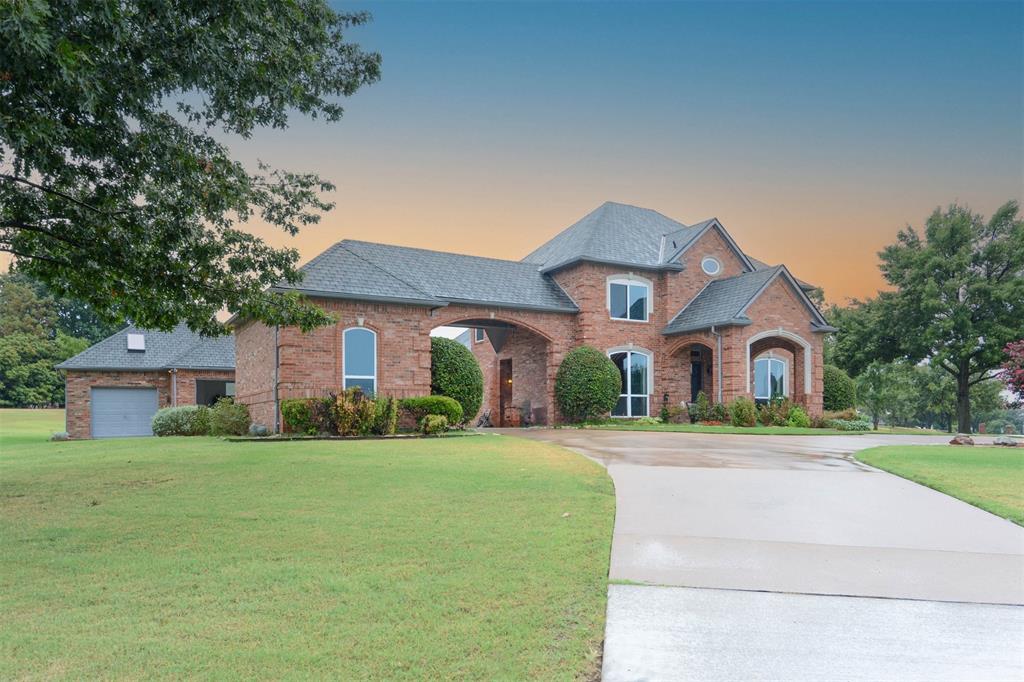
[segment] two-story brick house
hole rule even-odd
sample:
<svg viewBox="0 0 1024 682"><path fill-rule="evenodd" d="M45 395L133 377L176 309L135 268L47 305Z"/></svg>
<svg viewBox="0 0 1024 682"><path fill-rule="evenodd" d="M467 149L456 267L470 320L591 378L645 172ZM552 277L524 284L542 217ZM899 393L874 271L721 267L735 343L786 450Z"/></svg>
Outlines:
<svg viewBox="0 0 1024 682"><path fill-rule="evenodd" d="M715 218L687 226L648 209L607 202L518 262L348 240L337 243L302 267L306 278L295 288L337 315L338 324L309 333L242 320L236 323L237 399L248 404L256 421L278 427L280 399L315 396L357 384L381 394L403 397L430 393L430 332L441 325L473 328L471 345L485 374L485 406L496 423L520 415L534 423L558 421L553 384L560 362L571 348L585 344L604 350L622 371L623 393L613 415L627 417L657 414L663 405L689 402L702 390L714 402L727 402L742 394L761 399L784 394L816 414L822 410L822 338L832 330L806 294L809 286L795 279L783 265L771 267L747 256Z"/></svg>

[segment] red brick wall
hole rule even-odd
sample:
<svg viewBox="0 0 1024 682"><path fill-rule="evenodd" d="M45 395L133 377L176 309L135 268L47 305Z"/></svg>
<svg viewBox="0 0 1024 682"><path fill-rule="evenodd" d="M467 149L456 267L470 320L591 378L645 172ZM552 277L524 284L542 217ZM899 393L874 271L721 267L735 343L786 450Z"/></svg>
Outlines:
<svg viewBox="0 0 1024 682"><path fill-rule="evenodd" d="M160 408L172 406L172 389L170 372L166 370L141 372L137 371L95 371L67 370L66 375L66 429L72 439L91 439L91 388L96 387L155 388L158 392L158 404ZM195 405L195 379L233 380L234 371L179 370L176 378L177 405Z"/></svg>
<svg viewBox="0 0 1024 682"><path fill-rule="evenodd" d="M629 273L622 268L585 263L555 273L554 278L581 309L579 315L452 304L432 311L424 307L320 299L320 304L340 318L336 325L305 334L294 328L279 329L279 398L318 396L342 388L342 329L360 324L378 334L378 394L400 397L428 394L430 382L430 330L440 326L467 326L475 319L495 319L517 326L500 354L495 354L488 341L470 344L485 377L484 409L490 409L496 422L498 399L498 359L513 358L513 403L546 408L549 420L559 421L554 401L554 381L560 361L571 348L586 343L604 351L631 344L652 352L651 412L656 415L667 392L670 405L690 400L690 349L697 343L711 359L719 342L710 332L664 338L660 330L709 280L700 267L700 260L710 254L722 262L721 278L742 272L742 262L715 230L708 232L682 256L683 272L634 272L653 284L651 314L648 322L610 320L607 307L607 276ZM748 311L755 325L722 329L722 389L724 401L749 392L746 370L746 340L756 333L781 326L811 343L814 371L811 395L801 398L812 413L821 411L821 335L810 331L811 314L786 286L776 281ZM239 400L249 404L255 419L274 427L273 387L274 330L248 323L236 330ZM714 401L718 379L714 372L705 378L705 392ZM791 366L797 370L804 350L796 348ZM802 392L804 387L794 378L792 386Z"/></svg>

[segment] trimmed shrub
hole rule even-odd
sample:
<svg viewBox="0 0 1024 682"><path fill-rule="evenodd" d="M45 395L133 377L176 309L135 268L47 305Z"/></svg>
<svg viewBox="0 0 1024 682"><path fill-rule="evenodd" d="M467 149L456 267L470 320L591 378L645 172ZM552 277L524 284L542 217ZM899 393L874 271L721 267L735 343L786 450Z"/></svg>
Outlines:
<svg viewBox="0 0 1024 682"><path fill-rule="evenodd" d="M483 398L483 377L478 361L471 351L462 344L454 340L440 337L431 337L431 394L445 396L456 400L462 408L462 415L467 420L472 420L480 410ZM453 427L458 422L450 422Z"/></svg>
<svg viewBox="0 0 1024 682"><path fill-rule="evenodd" d="M375 408L374 401L365 395L360 387L356 386L346 390L336 397L333 411L338 435L346 436L369 435L374 427Z"/></svg>
<svg viewBox="0 0 1024 682"><path fill-rule="evenodd" d="M801 406L793 406L789 411L786 424L791 427L807 428L811 426L811 419Z"/></svg>
<svg viewBox="0 0 1024 682"><path fill-rule="evenodd" d="M839 419L830 419L825 422L825 427L845 431L869 431L872 427L871 421L866 419L849 420Z"/></svg>
<svg viewBox="0 0 1024 682"><path fill-rule="evenodd" d="M210 419L209 435L218 436L240 436L247 435L251 420L247 406L240 403L235 403L231 397L221 397L209 411Z"/></svg>
<svg viewBox="0 0 1024 682"><path fill-rule="evenodd" d="M374 415L372 433L379 435L391 435L396 432L398 420L398 401L391 397L379 397L374 400Z"/></svg>
<svg viewBox="0 0 1024 682"><path fill-rule="evenodd" d="M579 346L568 353L560 364L555 381L555 398L562 416L569 421L580 421L602 417L610 413L617 403L621 389L621 379L619 371L610 358L599 350L589 346Z"/></svg>
<svg viewBox="0 0 1024 682"><path fill-rule="evenodd" d="M211 429L210 410L205 406L190 405L186 406L172 407L160 409L153 417L151 422L154 435L159 436L200 436L209 435Z"/></svg>
<svg viewBox="0 0 1024 682"><path fill-rule="evenodd" d="M757 421L757 412L755 403L749 397L743 396L739 396L730 404L729 411L731 424L735 426L744 427L752 427L756 425Z"/></svg>
<svg viewBox="0 0 1024 682"><path fill-rule="evenodd" d="M455 399L445 396L433 395L413 398L407 398L400 401L400 408L412 417L415 424L419 424L425 416L432 415L445 416L449 425L463 423L463 414L461 405Z"/></svg>
<svg viewBox="0 0 1024 682"><path fill-rule="evenodd" d="M825 365L823 369L823 405L825 410L832 411L846 410L854 407L856 399L856 382L841 368L831 365Z"/></svg>
<svg viewBox="0 0 1024 682"><path fill-rule="evenodd" d="M313 399L286 399L281 401L281 413L285 433L296 433L312 435L316 435L318 431L312 417L312 411Z"/></svg>
<svg viewBox="0 0 1024 682"><path fill-rule="evenodd" d="M688 411L685 406L673 406L669 407L663 407L661 411L661 418L662 422L675 424L690 423L690 419Z"/></svg>
<svg viewBox="0 0 1024 682"><path fill-rule="evenodd" d="M449 427L448 419L444 415L432 414L428 414L421 419L420 424L420 431L425 435L438 435L447 431Z"/></svg>
<svg viewBox="0 0 1024 682"><path fill-rule="evenodd" d="M794 406L792 402L787 398L777 398L768 402L758 406L758 419L764 426L787 426L790 412Z"/></svg>
<svg viewBox="0 0 1024 682"><path fill-rule="evenodd" d="M707 396L703 391L699 391L695 402L690 412L690 416L697 422L701 422L706 421L711 418L711 411L710 402Z"/></svg>
<svg viewBox="0 0 1024 682"><path fill-rule="evenodd" d="M729 418L728 410L723 403L715 403L710 407L708 421L712 421L720 423L726 422Z"/></svg>

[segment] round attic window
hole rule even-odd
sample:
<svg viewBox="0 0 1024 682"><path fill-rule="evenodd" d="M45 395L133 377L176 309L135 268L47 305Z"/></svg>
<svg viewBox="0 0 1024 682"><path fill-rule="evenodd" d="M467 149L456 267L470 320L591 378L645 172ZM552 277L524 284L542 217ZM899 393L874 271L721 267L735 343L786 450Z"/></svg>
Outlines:
<svg viewBox="0 0 1024 682"><path fill-rule="evenodd" d="M706 257L702 259L701 264L702 270L707 274L713 276L719 274L721 270L721 265L719 261L712 257Z"/></svg>

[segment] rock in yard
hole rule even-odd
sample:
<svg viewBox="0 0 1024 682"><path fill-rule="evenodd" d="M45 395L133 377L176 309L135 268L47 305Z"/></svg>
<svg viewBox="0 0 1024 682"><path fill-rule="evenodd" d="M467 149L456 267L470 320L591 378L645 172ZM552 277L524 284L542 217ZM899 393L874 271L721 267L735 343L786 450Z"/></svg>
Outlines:
<svg viewBox="0 0 1024 682"><path fill-rule="evenodd" d="M1014 438L1009 436L1004 435L998 437L994 439L993 444L1000 446L1015 447L1024 444L1018 438Z"/></svg>
<svg viewBox="0 0 1024 682"><path fill-rule="evenodd" d="M965 445L974 446L974 441L970 436L966 434L957 434L948 444L955 445Z"/></svg>

